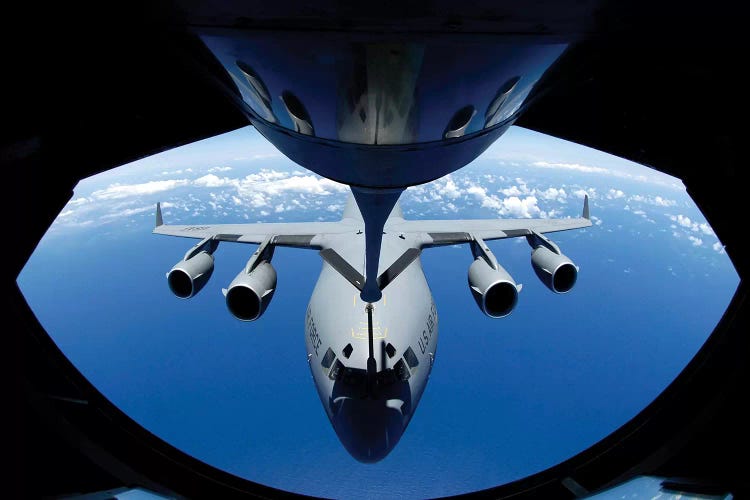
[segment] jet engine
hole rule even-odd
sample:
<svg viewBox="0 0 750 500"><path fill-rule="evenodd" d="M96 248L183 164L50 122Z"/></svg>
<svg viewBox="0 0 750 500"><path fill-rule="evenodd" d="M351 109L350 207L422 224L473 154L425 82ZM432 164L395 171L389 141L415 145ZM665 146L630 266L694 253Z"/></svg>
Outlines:
<svg viewBox="0 0 750 500"><path fill-rule="evenodd" d="M561 253L556 253L546 246L540 245L533 249L531 256L532 265L539 279L552 291L556 293L566 293L572 289L577 279L578 268L568 257Z"/></svg>
<svg viewBox="0 0 750 500"><path fill-rule="evenodd" d="M471 292L479 307L485 315L494 318L504 317L511 313L517 302L520 287L503 267L498 264L494 269L483 257L477 257L468 269L468 281Z"/></svg>
<svg viewBox="0 0 750 500"><path fill-rule="evenodd" d="M199 292L208 281L214 269L214 259L211 253L205 251L201 251L179 262L171 269L167 275L168 284L170 289L177 297L185 299L192 297Z"/></svg>
<svg viewBox="0 0 750 500"><path fill-rule="evenodd" d="M228 309L238 319L244 321L253 321L259 318L269 305L276 287L277 275L275 270L269 261L263 260L248 272L247 268L240 272L231 283L225 294Z"/></svg>

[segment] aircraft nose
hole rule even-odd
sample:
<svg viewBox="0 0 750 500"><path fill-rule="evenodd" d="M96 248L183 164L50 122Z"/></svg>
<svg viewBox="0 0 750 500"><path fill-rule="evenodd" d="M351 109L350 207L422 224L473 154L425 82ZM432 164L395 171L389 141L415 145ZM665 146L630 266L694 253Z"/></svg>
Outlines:
<svg viewBox="0 0 750 500"><path fill-rule="evenodd" d="M334 401L336 411L332 420L333 426L340 440L349 453L358 461L366 463L373 463L381 460L388 455L398 442L404 430L404 417L402 413L403 400L397 399L363 399L343 397Z"/></svg>

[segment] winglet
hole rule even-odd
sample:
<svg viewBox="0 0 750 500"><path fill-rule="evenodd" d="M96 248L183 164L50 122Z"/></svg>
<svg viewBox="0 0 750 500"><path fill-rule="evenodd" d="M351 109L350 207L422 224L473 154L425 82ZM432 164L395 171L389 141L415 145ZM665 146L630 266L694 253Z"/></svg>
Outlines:
<svg viewBox="0 0 750 500"><path fill-rule="evenodd" d="M155 226L158 227L162 225L163 225L163 219L160 204L160 202L157 202L156 209L156 217Z"/></svg>
<svg viewBox="0 0 750 500"><path fill-rule="evenodd" d="M586 219L590 220L589 203L589 199L587 193L584 198L584 204L582 213L582 217Z"/></svg>

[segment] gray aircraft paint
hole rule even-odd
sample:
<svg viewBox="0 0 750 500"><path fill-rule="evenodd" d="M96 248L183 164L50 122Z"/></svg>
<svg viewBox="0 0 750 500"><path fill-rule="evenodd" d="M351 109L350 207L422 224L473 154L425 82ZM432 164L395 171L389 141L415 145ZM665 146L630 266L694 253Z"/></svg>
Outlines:
<svg viewBox="0 0 750 500"><path fill-rule="evenodd" d="M383 298L373 305L373 348L378 372L395 368L400 361L409 371L409 378L399 383L409 385L391 394L385 394L376 403L368 404L367 413L382 412L382 419L397 422L381 430L380 438L367 450L356 450L349 446L347 433L338 425L336 410L340 404L356 403L359 391L355 389L332 397L335 382L328 377L330 369L323 366L322 361L329 347L344 367L365 368L369 354L368 317L358 290L330 265L325 263L310 300L306 316L306 345L310 367L320 399L344 446L360 461L373 461L383 458L395 445L408 424L426 386L437 346L438 329L436 308L419 259L414 259L383 291ZM327 236L319 242L323 248L332 248L364 275L363 257L365 248L364 226L360 219L351 218L353 232ZM420 248L422 239L412 235L402 238L387 227L383 237L380 264L378 271L379 276L409 248ZM408 348L417 356L418 364L411 369L403 357ZM349 343L353 349L348 359L342 354ZM393 345L392 357L385 351L388 344ZM339 398L350 399L342 402Z"/></svg>
<svg viewBox="0 0 750 500"><path fill-rule="evenodd" d="M418 258L422 249L436 246L469 243L491 265L497 261L482 241L525 236L532 248L542 245L554 254L552 263L569 261L552 242L541 234L591 226L587 196L581 217L560 219L438 220L429 221L405 220L398 202L385 223L377 274L383 297L372 305L372 353L376 365L369 378L367 370L370 348L368 306L360 297L365 278L365 227L357 204L351 194L339 222L195 225L165 225L158 204L154 233L202 240L175 267L191 270L183 264L194 256L213 252L220 241L261 244L245 268L252 271L253 263L271 261L273 246L319 249L323 264L304 317L305 342L309 366L322 404L341 442L353 457L364 462L375 462L385 457L397 443L410 421L425 389L437 353L438 333L438 311Z"/></svg>

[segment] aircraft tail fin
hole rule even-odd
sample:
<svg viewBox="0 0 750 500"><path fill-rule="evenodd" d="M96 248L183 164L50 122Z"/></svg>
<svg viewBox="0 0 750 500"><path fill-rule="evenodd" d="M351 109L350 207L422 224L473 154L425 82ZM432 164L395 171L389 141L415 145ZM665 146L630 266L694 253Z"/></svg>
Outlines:
<svg viewBox="0 0 750 500"><path fill-rule="evenodd" d="M390 216L392 217L399 218L403 219L403 212L400 205L400 201L397 201L393 208Z"/></svg>
<svg viewBox="0 0 750 500"><path fill-rule="evenodd" d="M347 199L345 207L343 212L342 219L350 218L357 220L363 220L362 216L356 201L353 195L349 195ZM403 218L403 213L400 205L400 201L397 201L394 207L390 216L392 217Z"/></svg>
<svg viewBox="0 0 750 500"><path fill-rule="evenodd" d="M160 202L157 202L156 209L156 215L155 226L158 227L162 225L163 225L163 219L160 204Z"/></svg>
<svg viewBox="0 0 750 500"><path fill-rule="evenodd" d="M584 204L582 214L582 216L580 217L590 220L589 202L589 198L587 194L586 194L584 198Z"/></svg>
<svg viewBox="0 0 750 500"><path fill-rule="evenodd" d="M346 204L343 212L342 219L346 219L348 218L358 220L363 220L361 213L354 197L352 194L349 194L347 198Z"/></svg>

